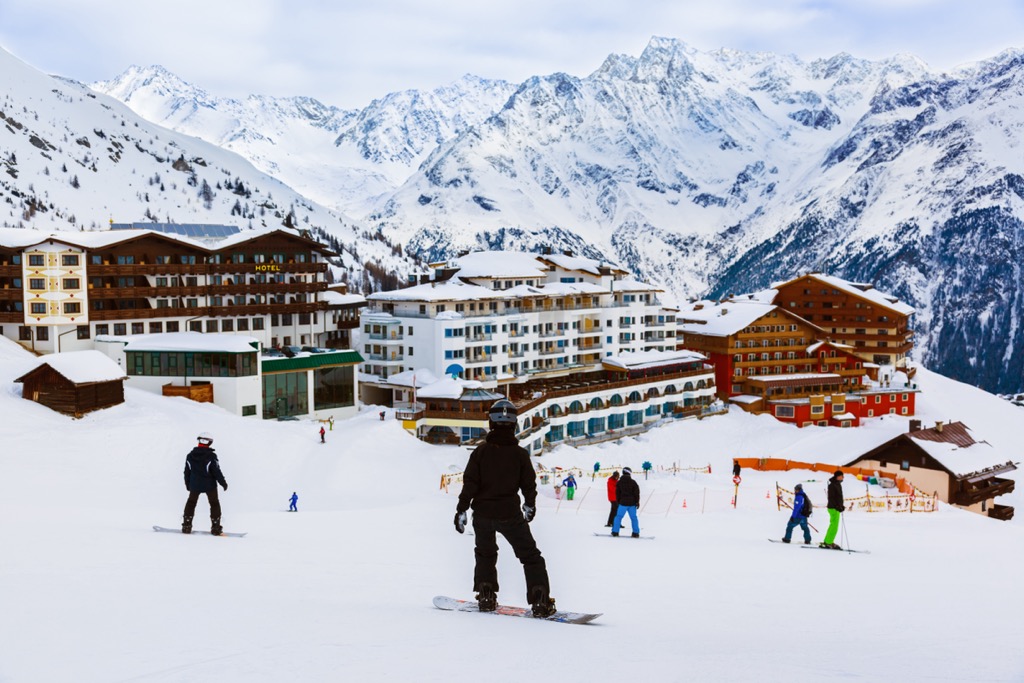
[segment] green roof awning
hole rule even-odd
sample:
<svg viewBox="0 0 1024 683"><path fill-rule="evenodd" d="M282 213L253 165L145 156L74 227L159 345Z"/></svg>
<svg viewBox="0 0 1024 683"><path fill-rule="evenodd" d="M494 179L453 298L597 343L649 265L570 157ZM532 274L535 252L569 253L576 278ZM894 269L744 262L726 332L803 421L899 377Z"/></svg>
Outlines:
<svg viewBox="0 0 1024 683"><path fill-rule="evenodd" d="M263 374L282 372L291 372L333 366L358 364L364 362L363 358L358 352L350 350L335 352L313 353L291 358L286 357L265 359L261 359L261 369Z"/></svg>

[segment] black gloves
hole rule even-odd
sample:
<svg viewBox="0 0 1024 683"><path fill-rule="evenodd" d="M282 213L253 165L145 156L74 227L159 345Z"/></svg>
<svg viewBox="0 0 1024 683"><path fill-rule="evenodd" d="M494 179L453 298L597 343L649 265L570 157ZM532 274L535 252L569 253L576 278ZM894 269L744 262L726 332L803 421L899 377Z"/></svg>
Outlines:
<svg viewBox="0 0 1024 683"><path fill-rule="evenodd" d="M466 527L467 521L467 515L465 511L461 512L457 512L454 519L454 525L456 529L460 534L464 533Z"/></svg>
<svg viewBox="0 0 1024 683"><path fill-rule="evenodd" d="M522 507L523 515L526 522L529 523L534 519L536 512L536 508L525 504Z"/></svg>

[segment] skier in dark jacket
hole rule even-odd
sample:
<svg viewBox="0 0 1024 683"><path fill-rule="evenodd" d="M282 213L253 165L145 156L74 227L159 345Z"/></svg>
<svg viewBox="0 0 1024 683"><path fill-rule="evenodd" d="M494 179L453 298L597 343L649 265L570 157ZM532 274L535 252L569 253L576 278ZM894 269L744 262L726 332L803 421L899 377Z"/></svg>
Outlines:
<svg viewBox="0 0 1024 683"><path fill-rule="evenodd" d="M515 434L518 416L515 405L503 398L492 405L489 412L489 430L484 442L473 451L466 467L454 522L457 531L463 534L467 521L467 510L472 508L475 537L475 556L474 587L480 611L494 611L497 606L496 594L499 589L497 570L498 548L495 535L501 532L524 567L528 599L535 617L546 617L556 613L555 601L551 598L546 564L528 526L535 516L537 491L535 471L528 452L520 446ZM520 490L523 497L520 509Z"/></svg>
<svg viewBox="0 0 1024 683"><path fill-rule="evenodd" d="M811 544L811 537L807 517L804 513L804 505L806 500L806 496L801 483L795 484L795 497L791 516L787 524L786 531L782 541L790 544L792 533L796 526L800 526L803 532L804 544Z"/></svg>
<svg viewBox="0 0 1024 683"><path fill-rule="evenodd" d="M827 509L829 516L829 526L820 547L842 550L834 541L839 527L841 513L845 510L842 486L843 474L842 470L837 470L828 483L827 492Z"/></svg>
<svg viewBox="0 0 1024 683"><path fill-rule="evenodd" d="M184 511L182 532L187 534L192 532L192 522L199 495L205 492L209 503L211 519L211 534L216 535L222 534L221 517L221 509L218 497L217 484L221 485L225 491L229 488L220 468L216 453L212 447L213 439L209 433L203 432L197 437L198 443L187 456L184 471L184 479L189 495Z"/></svg>
<svg viewBox="0 0 1024 683"><path fill-rule="evenodd" d="M631 476L631 468L625 467L616 486L616 499L618 507L611 532L612 536L618 536L624 515L629 514L632 527L632 537L637 538L641 535L637 515L637 510L640 500L640 492L638 484Z"/></svg>

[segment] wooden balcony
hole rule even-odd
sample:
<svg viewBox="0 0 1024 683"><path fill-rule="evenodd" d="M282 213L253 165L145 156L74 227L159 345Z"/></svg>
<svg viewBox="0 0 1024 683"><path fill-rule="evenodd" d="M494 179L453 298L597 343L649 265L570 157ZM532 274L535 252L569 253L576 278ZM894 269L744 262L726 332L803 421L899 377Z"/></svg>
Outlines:
<svg viewBox="0 0 1024 683"><path fill-rule="evenodd" d="M24 290L20 288L15 289L5 288L0 290L0 300L8 300L21 301L24 296Z"/></svg>
<svg viewBox="0 0 1024 683"><path fill-rule="evenodd" d="M174 275L205 275L207 271L207 264L86 264L88 277L117 276Z"/></svg>
<svg viewBox="0 0 1024 683"><path fill-rule="evenodd" d="M176 298L206 296L206 288L197 286L185 287L114 287L92 288L88 289L88 298L99 300L113 299L117 300L126 299L153 298L158 297L165 298Z"/></svg>
<svg viewBox="0 0 1024 683"><path fill-rule="evenodd" d="M22 277L22 265L15 265L5 264L0 266L0 277Z"/></svg>
<svg viewBox="0 0 1024 683"><path fill-rule="evenodd" d="M1004 521L1008 521L1012 519L1014 515L1014 507L1005 505L993 504L988 511L988 516L992 518Z"/></svg>
<svg viewBox="0 0 1024 683"><path fill-rule="evenodd" d="M968 506L1003 495L1013 492L1015 485L1015 480L993 477L978 482L973 485L964 484L964 490L960 491L955 494L952 502L957 505Z"/></svg>
<svg viewBox="0 0 1024 683"><path fill-rule="evenodd" d="M206 264L207 272L211 274L238 273L262 273L271 274L275 273L290 274L305 274L326 272L329 265L325 262L311 263L313 262L293 263L258 263L246 262L244 263L230 263Z"/></svg>
<svg viewBox="0 0 1024 683"><path fill-rule="evenodd" d="M5 323L16 323L23 324L25 319L24 313L18 312L0 312L0 322Z"/></svg>
<svg viewBox="0 0 1024 683"><path fill-rule="evenodd" d="M267 283L249 283L210 285L204 288L209 295L254 294L302 293L312 293L328 290L328 283L322 282L276 283Z"/></svg>
<svg viewBox="0 0 1024 683"><path fill-rule="evenodd" d="M164 308L143 308L116 310L89 310L89 318L91 322L161 318L190 317L204 317L208 315L208 307L166 307Z"/></svg>

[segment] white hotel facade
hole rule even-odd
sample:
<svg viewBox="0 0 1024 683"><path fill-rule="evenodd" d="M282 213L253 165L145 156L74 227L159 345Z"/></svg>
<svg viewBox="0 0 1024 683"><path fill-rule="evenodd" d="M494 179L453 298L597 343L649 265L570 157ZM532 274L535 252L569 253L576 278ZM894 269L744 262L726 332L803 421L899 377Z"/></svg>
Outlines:
<svg viewBox="0 0 1024 683"><path fill-rule="evenodd" d="M487 388L528 379L600 368L603 359L627 352L676 350L675 310L663 308L658 287L632 279L626 270L583 257L488 251L470 253L435 267L430 280L408 288L368 295L368 306L363 312L355 346L365 357L363 380L372 384L386 384L386 378L408 369L427 368L439 377L454 375L482 382Z"/></svg>
<svg viewBox="0 0 1024 683"><path fill-rule="evenodd" d="M632 278L628 272L616 266L569 255L543 255L503 252L474 252L435 267L432 275L405 289L368 295L355 345L365 360L359 382L364 402L394 405L406 429L433 443L464 443L480 437L487 427L486 407L500 394L514 401L520 410L520 436L531 453L537 454L551 444L613 438L639 432L666 419L698 414L714 401L714 371L701 354L676 350L676 311L661 304L659 288Z"/></svg>

